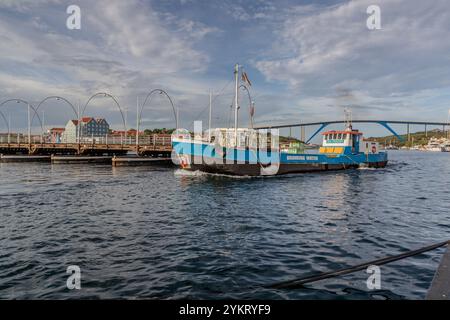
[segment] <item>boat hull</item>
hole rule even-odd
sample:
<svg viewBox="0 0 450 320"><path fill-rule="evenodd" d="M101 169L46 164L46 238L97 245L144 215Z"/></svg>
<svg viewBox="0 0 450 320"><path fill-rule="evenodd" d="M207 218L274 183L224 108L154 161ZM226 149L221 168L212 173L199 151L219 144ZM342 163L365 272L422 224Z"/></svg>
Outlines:
<svg viewBox="0 0 450 320"><path fill-rule="evenodd" d="M193 157L190 165L183 167L184 170L193 171L199 171L214 174L218 174L242 176L259 176L264 175L261 173L263 166L261 164L247 163L237 163L217 164L211 163L211 160L203 161L202 157ZM385 168L388 162L386 159L385 161L381 161L357 164L347 164L341 163L334 164L312 163L280 163L277 171L274 175L298 174L305 173L331 171L354 169L361 167L378 168Z"/></svg>

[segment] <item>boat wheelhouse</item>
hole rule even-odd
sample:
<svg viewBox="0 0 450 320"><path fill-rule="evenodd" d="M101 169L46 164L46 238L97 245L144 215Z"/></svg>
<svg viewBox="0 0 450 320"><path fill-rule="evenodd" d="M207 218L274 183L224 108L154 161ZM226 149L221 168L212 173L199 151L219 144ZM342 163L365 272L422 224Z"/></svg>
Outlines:
<svg viewBox="0 0 450 320"><path fill-rule="evenodd" d="M346 130L342 131L328 131L323 133L323 140L322 147L320 147L319 152L325 154L333 154L337 155L344 154L349 154L368 153L375 154L379 153L379 143L375 141L367 140L363 139L363 133L357 130L353 130L350 125Z"/></svg>

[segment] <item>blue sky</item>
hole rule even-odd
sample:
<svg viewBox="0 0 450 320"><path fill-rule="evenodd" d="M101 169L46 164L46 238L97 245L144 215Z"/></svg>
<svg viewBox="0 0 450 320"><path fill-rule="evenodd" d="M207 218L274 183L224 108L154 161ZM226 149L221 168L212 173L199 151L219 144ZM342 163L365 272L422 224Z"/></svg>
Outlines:
<svg viewBox="0 0 450 320"><path fill-rule="evenodd" d="M242 64L253 83L251 90L256 104L255 122L261 124L329 120L343 117L343 107L351 107L355 118L447 121L450 97L450 11L447 1L390 0L364 1L223 0L219 1L169 0L165 1L135 0L126 1L24 0L0 0L0 99L20 97L36 103L49 95L60 95L81 105L94 93L104 91L116 96L123 107L128 109L128 127L135 127L137 95L142 100L147 92L158 87L165 89L180 109L181 126L191 128L193 119L206 120L209 88L217 93L226 87L214 104L214 126L228 126L232 96L232 70L235 62ZM144 112L144 127L173 127L173 117L167 101L156 96ZM96 99L88 108L87 115L106 117L113 127L120 127L121 117L109 99ZM44 105L46 126L61 126L72 116L70 108L59 102L49 102ZM368 30L366 26L366 9L371 3L381 7L381 30ZM26 123L25 108L8 104L1 110L11 117L12 126L24 127ZM81 30L66 29L67 5L76 4L81 8ZM248 124L247 103L242 100L242 125ZM367 127L368 134L385 134L383 129Z"/></svg>

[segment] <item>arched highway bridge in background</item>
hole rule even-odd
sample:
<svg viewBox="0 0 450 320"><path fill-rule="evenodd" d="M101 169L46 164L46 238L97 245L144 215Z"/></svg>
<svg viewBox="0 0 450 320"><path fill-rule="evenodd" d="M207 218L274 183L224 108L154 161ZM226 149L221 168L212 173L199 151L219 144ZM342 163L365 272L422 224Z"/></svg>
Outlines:
<svg viewBox="0 0 450 320"><path fill-rule="evenodd" d="M419 121L408 121L386 120L352 120L352 123L373 123L378 124L384 127L389 131L401 141L405 140L395 131L392 128L389 124L403 124L407 126L407 130L408 142L410 139L410 125L425 125L425 131L427 134L427 126L442 126L444 132L445 131L445 127L450 125L449 123L445 122ZM303 131L305 127L316 126L320 127L305 141L308 143L319 133L326 127L333 124L341 124L346 123L345 119L340 121L328 121L316 122L304 123L288 124L265 126L256 126L255 129L274 129L289 128L298 127L302 128L302 136L304 135ZM303 136L301 140L305 140Z"/></svg>

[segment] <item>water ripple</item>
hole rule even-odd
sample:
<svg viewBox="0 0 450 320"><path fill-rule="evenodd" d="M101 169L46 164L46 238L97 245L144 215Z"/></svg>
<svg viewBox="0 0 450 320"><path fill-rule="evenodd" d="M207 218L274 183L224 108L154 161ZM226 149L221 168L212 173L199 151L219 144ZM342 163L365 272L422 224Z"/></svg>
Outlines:
<svg viewBox="0 0 450 320"><path fill-rule="evenodd" d="M0 294L0 298L48 299L148 298L175 299L181 298L218 299L400 299L423 298L430 283L443 250L439 250L382 267L382 290L368 291L366 287L367 274L363 271L337 278L311 284L302 289L290 290L271 290L260 286L348 266L449 238L450 179L441 179L450 175L450 154L407 152L391 152L391 164L384 170L357 170L265 178L235 178L184 172L170 169L126 168L112 168L108 166L73 166L38 164L0 164ZM68 265L79 265L82 272L82 290L70 291L66 287Z"/></svg>

